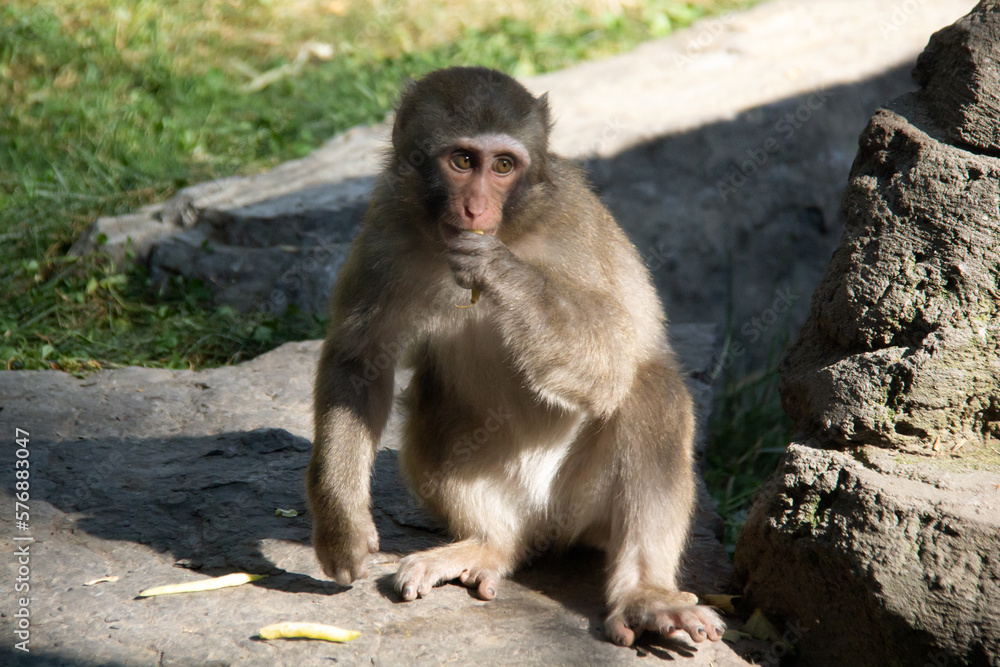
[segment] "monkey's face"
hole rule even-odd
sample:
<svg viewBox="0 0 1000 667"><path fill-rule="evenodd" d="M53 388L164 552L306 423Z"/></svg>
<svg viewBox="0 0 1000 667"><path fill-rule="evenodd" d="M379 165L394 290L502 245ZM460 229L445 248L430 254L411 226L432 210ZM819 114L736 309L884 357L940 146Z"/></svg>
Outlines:
<svg viewBox="0 0 1000 667"><path fill-rule="evenodd" d="M442 235L446 238L460 231L474 231L495 235L501 224L505 207L520 187L530 165L529 152L521 142L507 134L481 134L476 136L458 138L437 156L437 165L445 190L445 205L440 223Z"/></svg>

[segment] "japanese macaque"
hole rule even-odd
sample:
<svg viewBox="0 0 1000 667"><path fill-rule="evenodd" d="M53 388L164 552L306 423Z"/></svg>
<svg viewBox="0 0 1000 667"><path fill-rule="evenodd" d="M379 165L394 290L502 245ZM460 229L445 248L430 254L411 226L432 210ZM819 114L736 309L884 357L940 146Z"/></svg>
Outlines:
<svg viewBox="0 0 1000 667"><path fill-rule="evenodd" d="M606 632L613 642L629 646L644 630L665 635L684 630L694 641L719 640L725 626L717 614L677 588L678 569L695 502L692 444L694 425L692 402L667 341L663 309L638 252L588 186L578 166L548 151L550 121L546 96L536 98L509 76L483 68L450 68L430 74L404 91L392 131L392 150L331 298L329 331L321 355L315 388L315 439L306 479L315 551L325 572L342 585L367 575L366 558L380 547L370 510L370 468L392 404L395 366L412 366L414 375L403 397L407 418L399 459L404 476L429 509L443 519L457 542L403 557L394 582L405 601L429 595L437 584L456 579L485 599L496 597L501 580L540 549L580 543L604 549L607 555Z"/></svg>

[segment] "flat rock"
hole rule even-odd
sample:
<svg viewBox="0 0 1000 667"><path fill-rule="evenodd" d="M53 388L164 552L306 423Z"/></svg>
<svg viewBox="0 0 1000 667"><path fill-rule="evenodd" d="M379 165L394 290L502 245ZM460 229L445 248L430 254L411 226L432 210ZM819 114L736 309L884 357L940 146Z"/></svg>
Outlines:
<svg viewBox="0 0 1000 667"><path fill-rule="evenodd" d="M502 585L498 599L485 604L462 587L448 584L418 603L400 604L388 583L401 555L447 541L439 526L404 487L395 464L399 415L393 415L373 470L373 510L384 550L375 557L370 576L348 588L324 577L309 545L310 517L305 511L304 472L310 449L312 379L321 341L291 343L242 365L195 372L130 368L100 372L81 379L58 372L0 372L0 412L9 431L20 427L29 433L30 493L28 530L19 530L8 511L0 519L5 535L30 536L31 654L25 657L12 648L16 642L13 604L0 617L0 661L4 664L109 664L122 665L259 664L320 665L333 660L349 664L631 664L639 660L637 651L618 648L602 639L602 555L588 551L539 558ZM700 593L724 591L731 585L731 566L718 539L721 523L706 494L686 557L686 588ZM710 404L711 389L700 379L709 372L716 333L713 325L678 325L671 330L704 416ZM288 620L322 622L360 630L362 637L346 646L304 641L261 641L254 638L260 626ZM135 599L140 589L235 571L271 574L251 585L209 593ZM664 641L641 650L694 665L748 665L727 645ZM10 540L3 543L3 581L14 584L19 566ZM14 471L15 445L0 449L4 468ZM299 510L295 518L275 517L277 508ZM118 581L84 585L109 574ZM12 508L14 500L5 488L3 499Z"/></svg>

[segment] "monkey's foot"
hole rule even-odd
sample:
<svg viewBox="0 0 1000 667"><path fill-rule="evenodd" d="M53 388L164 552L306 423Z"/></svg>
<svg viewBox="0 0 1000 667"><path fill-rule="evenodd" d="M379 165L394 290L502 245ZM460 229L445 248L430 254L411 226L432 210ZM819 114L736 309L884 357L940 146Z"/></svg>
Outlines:
<svg viewBox="0 0 1000 667"><path fill-rule="evenodd" d="M499 581L509 570L508 560L501 552L478 541L464 540L453 544L416 553L402 559L394 581L396 589L405 602L426 596L435 585L456 579L465 585L476 590L480 599L491 600L497 595Z"/></svg>
<svg viewBox="0 0 1000 667"><path fill-rule="evenodd" d="M696 605L697 598L694 594L649 587L626 595L611 605L611 611L605 622L605 631L611 641L622 646L629 646L645 631L657 632L666 638L677 631L685 631L695 643L707 640L720 641L726 625L711 607Z"/></svg>

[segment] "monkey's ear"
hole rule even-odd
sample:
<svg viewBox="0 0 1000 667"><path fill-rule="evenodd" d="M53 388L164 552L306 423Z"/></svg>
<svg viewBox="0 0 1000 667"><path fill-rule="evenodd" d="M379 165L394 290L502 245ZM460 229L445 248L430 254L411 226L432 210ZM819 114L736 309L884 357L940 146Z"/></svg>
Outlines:
<svg viewBox="0 0 1000 667"><path fill-rule="evenodd" d="M406 96L412 92L416 86L417 83L415 79L409 76L405 76L400 86L400 97L402 98Z"/></svg>
<svg viewBox="0 0 1000 667"><path fill-rule="evenodd" d="M406 132L406 126L409 120L410 112L410 107L412 107L413 94L417 86L417 82L412 77L406 76L401 83L399 97L396 104L395 117L393 121L393 126L391 134L391 140L395 150L398 154L403 151L403 143Z"/></svg>
<svg viewBox="0 0 1000 667"><path fill-rule="evenodd" d="M548 91L539 96L536 100L535 105L541 118L547 133L551 131L553 125L551 118L548 96Z"/></svg>

